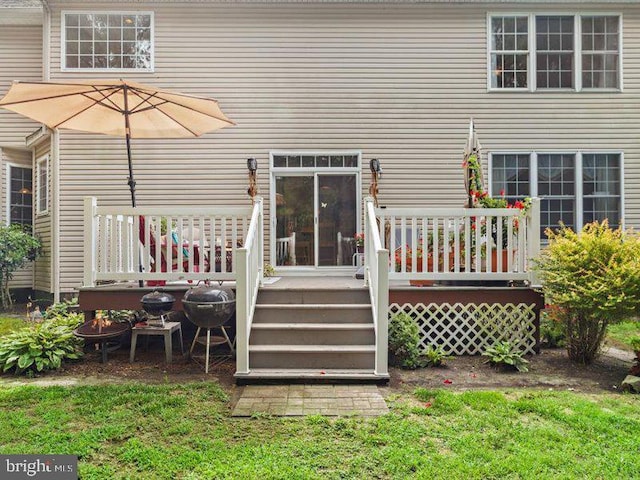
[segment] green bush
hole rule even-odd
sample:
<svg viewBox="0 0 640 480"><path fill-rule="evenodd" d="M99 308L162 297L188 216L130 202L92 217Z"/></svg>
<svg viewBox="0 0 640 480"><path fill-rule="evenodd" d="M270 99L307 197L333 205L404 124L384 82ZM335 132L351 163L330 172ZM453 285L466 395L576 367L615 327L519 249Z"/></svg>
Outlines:
<svg viewBox="0 0 640 480"><path fill-rule="evenodd" d="M31 374L59 368L63 360L81 358L83 341L71 333L83 322L83 315L79 313L70 313L66 315L59 315L45 320L40 324L33 325L28 328L7 335L0 342L0 368L2 372L12 371L17 374Z"/></svg>
<svg viewBox="0 0 640 480"><path fill-rule="evenodd" d="M618 322L636 313L640 305L640 240L638 236L619 229L612 230L606 221L587 224L579 234L564 226L557 233L548 229L549 245L535 264L541 278L546 301L561 309L566 336L566 345L569 357L576 362L588 364L594 360L601 348L609 324Z"/></svg>
<svg viewBox="0 0 640 480"><path fill-rule="evenodd" d="M639 352L640 350L640 336L635 336L637 337L632 337L629 342L629 343L631 347L634 351Z"/></svg>
<svg viewBox="0 0 640 480"><path fill-rule="evenodd" d="M417 324L411 316L404 312L398 312L391 317L389 323L389 341L390 363L395 366L399 366L408 369L415 369L421 366L419 347L419 329Z"/></svg>
<svg viewBox="0 0 640 480"><path fill-rule="evenodd" d="M548 306L541 312L540 321L540 339L542 344L548 348L557 348L565 346L566 342L566 328L563 316L562 315L562 310L555 306Z"/></svg>
<svg viewBox="0 0 640 480"><path fill-rule="evenodd" d="M14 304L9 289L9 281L12 279L14 272L23 267L29 261L35 260L41 248L41 242L35 237L22 225L14 224L6 226L0 226L0 305L4 308Z"/></svg>
<svg viewBox="0 0 640 480"><path fill-rule="evenodd" d="M58 318L66 316L71 312L73 312L77 310L79 306L77 297L60 302L54 304L48 307L43 314L44 319Z"/></svg>
<svg viewBox="0 0 640 480"><path fill-rule="evenodd" d="M437 346L429 345L426 349L421 355L421 362L426 366L431 366L435 367L442 366L446 360L450 359L452 357L445 353L441 346Z"/></svg>
<svg viewBox="0 0 640 480"><path fill-rule="evenodd" d="M486 350L481 354L488 357L487 361L485 362L495 366L500 366L517 369L520 372L527 372L528 370L527 364L529 363L528 360L524 359L521 351L517 349L508 341L503 342L497 342L494 346L486 348Z"/></svg>

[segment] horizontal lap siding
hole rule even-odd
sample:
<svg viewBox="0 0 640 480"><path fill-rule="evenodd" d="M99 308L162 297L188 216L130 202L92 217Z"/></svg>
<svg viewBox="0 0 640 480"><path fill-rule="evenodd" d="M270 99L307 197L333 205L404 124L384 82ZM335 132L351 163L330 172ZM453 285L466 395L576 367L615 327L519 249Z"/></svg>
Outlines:
<svg viewBox="0 0 640 480"><path fill-rule="evenodd" d="M624 13L625 92L621 94L564 93L506 94L486 92L486 13L505 6L402 4L135 4L113 4L124 10L153 10L155 14L155 73L134 74L92 74L93 78L124 77L214 98L238 125L194 140L133 140L134 165L140 205L182 204L243 205L247 203L245 158L253 156L259 160L259 187L268 199L268 152L274 150L363 150L363 194L369 184L368 159L379 158L385 171L379 187L382 205L463 205L464 193L461 160L470 115L475 117L481 141L486 150L582 149L588 148L624 150L625 160L627 222L631 225L640 226L640 197L635 186L640 176L637 136L640 29L640 7L589 6L589 11L614 11ZM63 292L79 285L82 274L82 196L96 194L100 203L128 205L127 180L124 140L92 135L64 133L61 140L61 272ZM53 2L52 78L82 78L90 75L60 72L59 46L60 9L87 9L86 3ZM559 7L546 5L538 11L577 11L578 5ZM91 9L112 10L107 4L94 4ZM521 3L512 10L527 11Z"/></svg>
<svg viewBox="0 0 640 480"><path fill-rule="evenodd" d="M42 80L42 26L10 26L0 25L0 98L5 95L14 80ZM17 114L0 108L0 146L25 147L25 136L34 131L39 125Z"/></svg>

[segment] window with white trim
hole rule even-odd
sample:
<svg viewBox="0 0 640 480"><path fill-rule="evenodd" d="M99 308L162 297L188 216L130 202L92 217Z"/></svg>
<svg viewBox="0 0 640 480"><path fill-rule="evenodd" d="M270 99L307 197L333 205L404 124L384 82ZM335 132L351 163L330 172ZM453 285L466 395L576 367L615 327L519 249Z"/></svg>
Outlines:
<svg viewBox="0 0 640 480"><path fill-rule="evenodd" d="M622 213L622 153L592 153L582 152L560 153L544 153L492 153L490 157L491 181L491 192L493 196L503 195L510 203L528 196L541 197L541 238L547 238L543 231L548 227L557 228L561 223L574 229L581 229L584 224L607 219L612 227L620 225Z"/></svg>
<svg viewBox="0 0 640 480"><path fill-rule="evenodd" d="M522 90L527 91L557 89L574 90L578 91L599 89L622 90L622 23L620 15L509 15L489 15L488 77L490 90Z"/></svg>
<svg viewBox="0 0 640 480"><path fill-rule="evenodd" d="M62 12L62 31L64 35L62 43L62 69L67 70L128 70L153 71L153 14L149 12L134 12L130 13L116 12Z"/></svg>
<svg viewBox="0 0 640 480"><path fill-rule="evenodd" d="M37 160L36 168L36 210L38 214L44 214L48 212L49 172L49 156L47 155Z"/></svg>
<svg viewBox="0 0 640 480"><path fill-rule="evenodd" d="M8 165L9 173L7 177L8 182L9 212L7 220L9 224L18 224L28 226L32 226L32 213L33 209L32 194L32 168Z"/></svg>

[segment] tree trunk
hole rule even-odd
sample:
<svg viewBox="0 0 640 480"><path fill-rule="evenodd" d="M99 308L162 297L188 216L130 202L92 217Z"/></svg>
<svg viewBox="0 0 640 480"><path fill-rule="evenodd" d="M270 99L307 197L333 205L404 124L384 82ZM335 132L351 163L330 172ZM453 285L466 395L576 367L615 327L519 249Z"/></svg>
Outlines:
<svg viewBox="0 0 640 480"><path fill-rule="evenodd" d="M567 312L567 350L569 358L574 361L581 364L591 364L599 354L605 336L608 323L606 320L597 318L583 312Z"/></svg>

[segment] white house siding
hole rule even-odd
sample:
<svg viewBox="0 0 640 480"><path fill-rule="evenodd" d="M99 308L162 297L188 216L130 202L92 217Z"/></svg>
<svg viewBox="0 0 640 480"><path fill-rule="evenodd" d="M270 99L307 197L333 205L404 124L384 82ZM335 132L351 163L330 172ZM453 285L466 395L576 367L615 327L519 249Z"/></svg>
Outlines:
<svg viewBox="0 0 640 480"><path fill-rule="evenodd" d="M7 205L8 199L8 192L7 163L18 166L30 168L32 164L32 154L28 151L5 148L0 148L0 155L1 164L0 173L0 198L2 198L2 208L0 218L4 226L8 221L8 209ZM33 262L15 272L10 284L11 288L33 288L34 268Z"/></svg>
<svg viewBox="0 0 640 480"><path fill-rule="evenodd" d="M247 204L245 158L258 158L260 191L268 199L268 153L274 150L362 150L364 163L379 157L385 173L379 188L381 205L463 205L464 196L461 160L470 115L476 119L478 133L486 150L584 149L624 150L627 225L640 226L640 149L637 139L638 102L640 71L640 7L636 4L588 4L588 12L611 12L624 14L624 93L488 93L486 86L486 12L580 12L581 4L561 5L450 4L214 3L67 3L52 0L52 79L126 77L161 86L219 99L221 107L239 125L195 140L135 140L133 152L140 205ZM73 74L60 71L60 9L155 11L155 72L135 74ZM100 203L128 205L124 140L83 134L63 134L61 140L61 251L61 287L63 292L80 285L82 272L82 197L97 194ZM365 192L370 177L365 165L362 186Z"/></svg>
<svg viewBox="0 0 640 480"><path fill-rule="evenodd" d="M0 98L5 95L13 80L42 80L42 26L22 26L0 25ZM0 109L0 146L25 147L25 136L34 131L40 125L8 110ZM3 11L0 14L5 15L11 14Z"/></svg>
<svg viewBox="0 0 640 480"><path fill-rule="evenodd" d="M41 256L35 261L34 282L34 288L39 291L46 292L52 292L51 274L52 270L52 204L53 206L52 197L53 187L51 182L52 176L51 170L52 162L50 153L51 149L51 143L50 139L46 139L37 145L35 149L35 156L36 160L44 156L49 154L49 175L48 202L49 208L47 213L43 214L37 214L34 208L34 230L36 234L40 239L42 243L42 249ZM36 169L34 164L34 188L36 188Z"/></svg>

